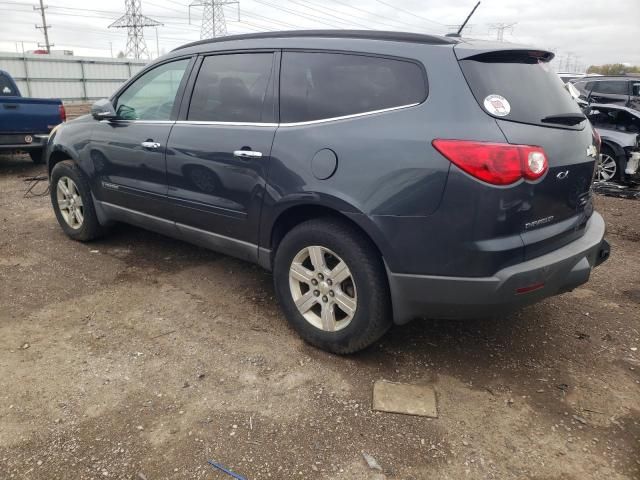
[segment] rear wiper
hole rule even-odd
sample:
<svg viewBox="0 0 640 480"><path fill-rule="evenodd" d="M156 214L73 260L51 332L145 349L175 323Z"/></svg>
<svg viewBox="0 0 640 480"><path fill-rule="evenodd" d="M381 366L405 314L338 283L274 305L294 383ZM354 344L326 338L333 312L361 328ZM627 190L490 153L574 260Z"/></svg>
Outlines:
<svg viewBox="0 0 640 480"><path fill-rule="evenodd" d="M575 125L580 123L586 120L586 118L583 114L579 113L568 113L564 114L560 114L552 115L542 118L541 122L545 123L549 123L569 125Z"/></svg>

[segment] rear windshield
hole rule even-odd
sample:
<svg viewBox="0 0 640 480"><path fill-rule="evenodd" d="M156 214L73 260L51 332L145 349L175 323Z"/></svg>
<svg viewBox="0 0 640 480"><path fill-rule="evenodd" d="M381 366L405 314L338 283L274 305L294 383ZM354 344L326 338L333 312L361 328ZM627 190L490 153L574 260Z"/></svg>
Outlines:
<svg viewBox="0 0 640 480"><path fill-rule="evenodd" d="M556 74L550 70L548 62L526 52L516 52L508 51L484 54L461 60L460 64L466 79L478 103L491 115L510 121L547 126L558 126L564 128L582 128L584 123L571 126L565 124L557 125L548 121L548 117L569 114L581 115L581 110ZM506 98L507 104L500 105L500 101Z"/></svg>

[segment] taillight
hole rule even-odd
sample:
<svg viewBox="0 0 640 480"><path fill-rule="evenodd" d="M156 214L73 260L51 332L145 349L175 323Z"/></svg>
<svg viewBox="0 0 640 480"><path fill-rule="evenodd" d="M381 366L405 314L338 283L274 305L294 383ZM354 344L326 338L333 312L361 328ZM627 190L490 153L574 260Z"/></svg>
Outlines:
<svg viewBox="0 0 640 480"><path fill-rule="evenodd" d="M58 108L59 112L60 119L61 123L64 122L66 122L66 111L64 105L60 104Z"/></svg>
<svg viewBox="0 0 640 480"><path fill-rule="evenodd" d="M544 150L540 147L534 146L455 140L436 139L432 143L435 148L449 160L464 171L476 178L488 183L496 185L510 185L522 179L534 181L542 177L548 169L548 162Z"/></svg>

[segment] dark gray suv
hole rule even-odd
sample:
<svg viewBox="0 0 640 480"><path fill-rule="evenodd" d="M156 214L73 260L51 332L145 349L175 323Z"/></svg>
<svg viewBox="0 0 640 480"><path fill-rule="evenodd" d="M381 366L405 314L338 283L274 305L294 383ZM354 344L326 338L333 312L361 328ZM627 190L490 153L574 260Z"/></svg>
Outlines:
<svg viewBox="0 0 640 480"><path fill-rule="evenodd" d="M602 217L594 212L590 190L599 143L590 125L548 66L552 53L524 47L405 33L361 31L298 31L235 36L189 44L154 62L123 86L111 99L97 102L89 115L58 127L50 137L47 153L53 207L62 229L74 240L89 241L104 233L111 222L128 222L250 261L273 271L276 294L288 320L306 341L333 352L349 354L378 340L393 322L401 325L416 317L459 318L493 315L569 290L587 281L592 268L606 259L609 251Z"/></svg>

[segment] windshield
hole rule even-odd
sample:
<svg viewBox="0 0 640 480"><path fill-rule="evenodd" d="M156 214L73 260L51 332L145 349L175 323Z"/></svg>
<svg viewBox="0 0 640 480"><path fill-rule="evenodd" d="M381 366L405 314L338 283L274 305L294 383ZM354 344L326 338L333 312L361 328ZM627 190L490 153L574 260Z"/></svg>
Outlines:
<svg viewBox="0 0 640 480"><path fill-rule="evenodd" d="M491 115L514 122L579 129L584 127L584 121L568 126L566 117L581 115L581 110L556 74L551 71L547 62L527 51L502 51L478 55L460 61L461 68L478 103ZM496 109L492 108L496 98L503 103Z"/></svg>

